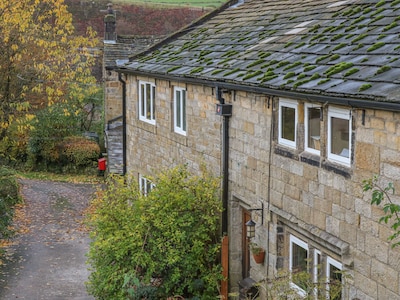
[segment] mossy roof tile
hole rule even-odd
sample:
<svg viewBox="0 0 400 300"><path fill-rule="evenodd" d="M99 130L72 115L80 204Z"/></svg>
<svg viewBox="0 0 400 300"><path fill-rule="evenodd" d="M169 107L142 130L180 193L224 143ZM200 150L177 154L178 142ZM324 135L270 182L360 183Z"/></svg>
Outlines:
<svg viewBox="0 0 400 300"><path fill-rule="evenodd" d="M157 76L169 75L178 80L190 77L204 80L229 82L233 84L302 91L310 93L366 98L382 101L400 101L400 86L398 80L400 76L400 20L396 20L399 14L400 4L389 0L371 0L363 1L353 0L335 3L329 0L307 0L299 2L284 0L248 0L235 8L220 9L217 13L211 14L172 36L138 56L134 56L123 68L129 72ZM328 76L331 67L347 63L346 68ZM371 88L362 92L358 89L364 84L372 84ZM386 65L391 68L385 72L377 73L378 69ZM142 60L139 65L136 61L148 55L154 58ZM303 72L306 76L303 81L296 78ZM204 67L194 74L190 71L198 67ZM274 72L274 76L263 76L268 71ZM316 65L313 69L304 70L309 65ZM289 68L288 66L296 62L302 63ZM261 63L261 53L270 53L263 57ZM321 78L309 80L313 75ZM175 66L174 71L166 72ZM397 88L399 93L393 93ZM358 69L347 72L352 68Z"/></svg>

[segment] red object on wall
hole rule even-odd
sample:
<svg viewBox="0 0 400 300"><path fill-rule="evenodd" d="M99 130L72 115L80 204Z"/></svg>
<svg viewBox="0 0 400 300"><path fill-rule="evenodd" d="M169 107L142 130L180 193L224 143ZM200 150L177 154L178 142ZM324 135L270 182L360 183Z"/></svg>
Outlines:
<svg viewBox="0 0 400 300"><path fill-rule="evenodd" d="M106 169L106 158L101 158L99 159L98 160L98 167L99 171L105 171Z"/></svg>

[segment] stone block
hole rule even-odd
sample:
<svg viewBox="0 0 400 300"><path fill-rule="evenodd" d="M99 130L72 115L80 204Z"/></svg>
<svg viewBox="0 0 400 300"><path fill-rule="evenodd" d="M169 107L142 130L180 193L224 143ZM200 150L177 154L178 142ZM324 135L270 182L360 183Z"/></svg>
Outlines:
<svg viewBox="0 0 400 300"><path fill-rule="evenodd" d="M359 287L359 291L357 292L357 296L362 298L359 298L363 300L370 299L374 299L374 300L378 299L377 296L377 283L369 278L358 272L354 272L354 281L356 286Z"/></svg>
<svg viewBox="0 0 400 300"><path fill-rule="evenodd" d="M366 245L368 245L365 250L367 255L369 255L374 258L375 258L380 262L383 264L387 264L388 262L389 247L388 243L383 241L380 239L370 235L366 235ZM386 267L390 267L388 266L386 265Z"/></svg>
<svg viewBox="0 0 400 300"><path fill-rule="evenodd" d="M375 280L377 282L381 285L393 292L398 293L399 288L398 284L394 284L394 283L398 283L399 277L399 272L393 269L389 266L386 264L381 262L374 259L372 259L371 266L373 272L371 272L371 280Z"/></svg>
<svg viewBox="0 0 400 300"><path fill-rule="evenodd" d="M378 146L372 144L364 143L357 143L357 145L355 155L356 158L355 161L356 168L369 171L373 173L379 174L380 160L380 151Z"/></svg>

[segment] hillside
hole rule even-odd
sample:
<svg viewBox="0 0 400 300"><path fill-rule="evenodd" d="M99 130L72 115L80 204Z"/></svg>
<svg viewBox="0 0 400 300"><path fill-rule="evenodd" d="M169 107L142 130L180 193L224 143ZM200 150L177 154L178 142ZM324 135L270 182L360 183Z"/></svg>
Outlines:
<svg viewBox="0 0 400 300"><path fill-rule="evenodd" d="M201 8L181 7L156 6L124 4L114 4L113 9L117 11L117 34L122 35L166 35L176 31L188 24L197 19L208 11ZM77 33L83 36L90 25L97 33L99 37L103 37L104 33L104 27L103 20L109 0L99 0L95 1L83 0L64 0L73 16L73 20Z"/></svg>

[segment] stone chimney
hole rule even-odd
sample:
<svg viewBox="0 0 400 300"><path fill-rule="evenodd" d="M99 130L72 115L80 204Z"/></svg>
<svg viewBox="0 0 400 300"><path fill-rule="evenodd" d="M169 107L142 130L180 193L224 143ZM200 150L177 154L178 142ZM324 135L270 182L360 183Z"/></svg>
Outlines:
<svg viewBox="0 0 400 300"><path fill-rule="evenodd" d="M105 12L107 13L104 18L105 29L104 40L107 41L116 41L116 13L113 9L112 7L112 3L108 3L107 5L107 9Z"/></svg>

